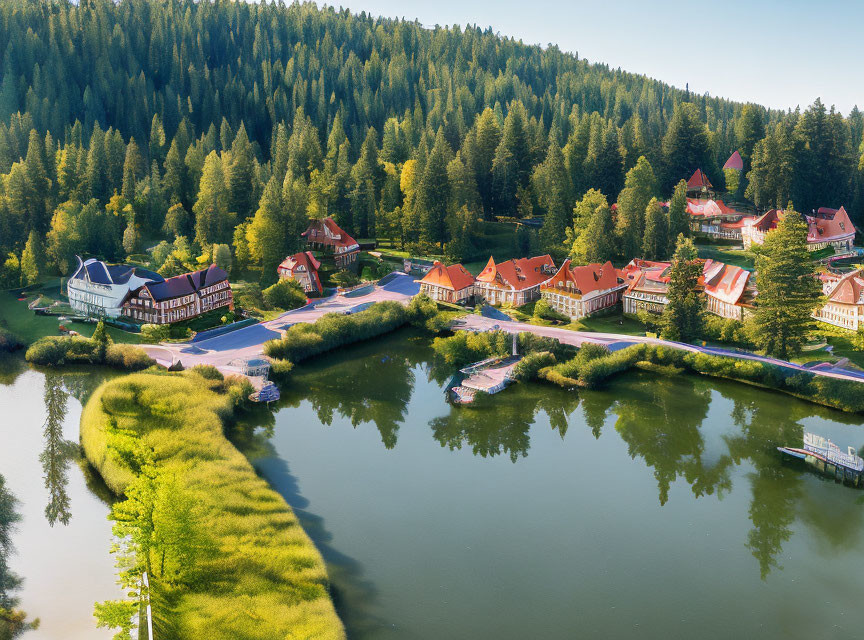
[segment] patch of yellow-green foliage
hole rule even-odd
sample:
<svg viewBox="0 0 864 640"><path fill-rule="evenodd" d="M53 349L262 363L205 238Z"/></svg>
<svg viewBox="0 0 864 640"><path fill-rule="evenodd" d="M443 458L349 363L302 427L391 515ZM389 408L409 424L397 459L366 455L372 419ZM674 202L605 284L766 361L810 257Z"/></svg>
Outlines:
<svg viewBox="0 0 864 640"><path fill-rule="evenodd" d="M148 571L157 638L224 640L301 638L329 640L345 638L344 630L330 599L325 563L286 502L261 479L245 457L228 440L223 432L246 402L251 386L242 378L224 378L210 367L177 373L143 372L108 381L94 392L82 413L81 440L87 457L114 493L126 497L112 508L121 583L135 594L142 572ZM128 637L128 602L98 604L97 615L106 626L121 627L118 637Z"/></svg>

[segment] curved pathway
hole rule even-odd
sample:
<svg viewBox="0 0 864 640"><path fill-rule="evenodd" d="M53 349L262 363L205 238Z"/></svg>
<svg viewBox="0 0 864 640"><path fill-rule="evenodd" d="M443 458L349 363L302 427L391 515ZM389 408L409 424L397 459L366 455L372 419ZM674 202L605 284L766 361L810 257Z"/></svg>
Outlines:
<svg viewBox="0 0 864 640"><path fill-rule="evenodd" d="M280 338L289 327L300 322L312 323L327 313L352 313L363 309L376 302L391 300L406 304L419 292L419 283L411 276L397 272L387 276L376 284L367 286L369 290L355 291L316 300L301 308L286 312L272 320L258 323L210 338L194 342L168 343L140 346L157 362L167 367L179 362L186 368L198 365L212 365L227 374L239 373L239 368L229 363L235 360L253 358L263 355L263 346L267 341Z"/></svg>

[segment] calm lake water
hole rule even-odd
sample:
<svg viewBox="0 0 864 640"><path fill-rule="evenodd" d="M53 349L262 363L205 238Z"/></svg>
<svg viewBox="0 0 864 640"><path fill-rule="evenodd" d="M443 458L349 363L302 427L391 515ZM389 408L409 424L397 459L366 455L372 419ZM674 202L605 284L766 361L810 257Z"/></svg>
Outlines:
<svg viewBox="0 0 864 640"><path fill-rule="evenodd" d="M427 341L402 333L387 340L350 349L299 368L272 424L237 440L260 470L297 510L329 563L341 614L353 639L688 638L855 638L864 632L864 515L863 492L830 482L796 464L782 462L774 447L799 442L805 428L844 445L864 445L860 419L738 384L695 377L666 377L640 373L623 376L602 392L568 392L547 386L518 384L475 408L449 406L442 391L451 370L435 365Z"/></svg>
<svg viewBox="0 0 864 640"><path fill-rule="evenodd" d="M842 446L864 444L860 419L743 385L696 377L666 377L640 373L621 377L602 392L568 392L549 386L520 383L474 407L452 407L444 401L443 389L452 369L435 363L428 341L403 332L385 340L347 349L298 368L276 414L234 435L237 443L298 512L329 564L340 612L353 639L696 638L831 638L860 636L864 623L864 491L844 487L780 458L774 447L799 441L804 428L830 437ZM9 564L24 579L19 606L43 623L24 640L111 638L110 632L94 629L92 603L119 596L110 550L109 495L79 464L76 447L81 403L103 378L105 371L41 373L15 361L0 361L0 467L22 515Z"/></svg>
<svg viewBox="0 0 864 640"><path fill-rule="evenodd" d="M113 557L109 553L112 524L106 519L109 509L107 489L80 464L78 449L81 400L104 379L104 372L86 371L47 375L30 369L19 359L3 358L0 362L0 470L10 491L18 501L17 511L21 518L12 539L16 549L6 560L11 570L23 579L22 588L15 593L29 618L40 618L40 628L22 635L27 640L87 640L113 637L111 632L96 628L92 613L94 602L122 597L122 591L115 585Z"/></svg>

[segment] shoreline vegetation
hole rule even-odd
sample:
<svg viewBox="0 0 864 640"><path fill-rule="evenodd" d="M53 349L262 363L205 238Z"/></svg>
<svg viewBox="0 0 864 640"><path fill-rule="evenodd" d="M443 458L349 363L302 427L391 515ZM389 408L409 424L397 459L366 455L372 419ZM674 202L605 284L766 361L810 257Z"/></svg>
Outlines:
<svg viewBox="0 0 864 640"><path fill-rule="evenodd" d="M598 388L616 375L635 368L647 369L662 374L692 373L732 380L788 394L818 404L847 412L864 413L864 396L861 392L862 383L816 375L805 371L793 371L768 363L687 351L672 347L639 343L611 353L604 345L586 343L572 356L561 358L569 351L553 339L538 339L532 334L521 333L519 337L519 345L524 357L513 373L517 380L538 379L566 388ZM508 355L512 340L511 335L501 331L478 334L458 330L453 336L435 338L432 348L451 365L459 366L491 357ZM529 334L535 339L524 339Z"/></svg>
<svg viewBox="0 0 864 640"><path fill-rule="evenodd" d="M81 439L85 454L113 492L126 498L112 507L120 578L124 587L141 598L140 579L144 571L148 572L157 637L225 639L302 637L339 640L346 636L330 597L326 567L318 550L303 530L292 508L257 474L249 462L224 436L236 416L246 410L251 386L245 379L224 377L210 366L177 373L153 371L132 374L103 383L88 401L81 417ZM119 628L126 638L138 601L134 599L96 604L100 625Z"/></svg>

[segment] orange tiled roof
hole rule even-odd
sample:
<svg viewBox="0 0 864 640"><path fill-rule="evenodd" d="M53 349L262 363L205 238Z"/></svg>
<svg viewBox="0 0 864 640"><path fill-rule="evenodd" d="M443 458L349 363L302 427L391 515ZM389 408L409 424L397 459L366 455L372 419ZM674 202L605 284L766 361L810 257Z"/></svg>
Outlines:
<svg viewBox="0 0 864 640"><path fill-rule="evenodd" d="M591 292L612 289L619 285L619 273L609 260L605 264L594 263L587 265L571 267L571 262L568 258L549 282L549 286L553 288L569 288L567 283L573 283L573 288L583 295Z"/></svg>
<svg viewBox="0 0 864 640"><path fill-rule="evenodd" d="M810 216L806 216L808 224L808 242L819 242L842 237L855 233L854 227L844 207L841 207L838 211L823 207L819 209L815 217Z"/></svg>
<svg viewBox="0 0 864 640"><path fill-rule="evenodd" d="M318 219L310 221L309 227L301 235L306 238L308 242L314 242L320 244L333 246L337 248L339 253L347 252L355 250L359 250L359 245L356 240L339 227L332 218L327 217L323 219Z"/></svg>
<svg viewBox="0 0 864 640"><path fill-rule="evenodd" d="M864 270L860 270L848 274L841 278L828 297L829 301L842 304L860 304L862 301L862 293L864 293Z"/></svg>
<svg viewBox="0 0 864 640"><path fill-rule="evenodd" d="M436 260L431 270L424 277L421 282L436 286L444 287L455 291L459 291L468 287L474 283L474 278L461 264L457 264L446 266Z"/></svg>
<svg viewBox="0 0 864 640"><path fill-rule="evenodd" d="M707 259L703 269L704 290L707 294L730 304L738 304L748 284L751 273L743 268Z"/></svg>
<svg viewBox="0 0 864 640"><path fill-rule="evenodd" d="M512 259L496 264L491 256L486 266L477 277L476 281L490 284L495 283L511 287L516 290L522 290L537 286L550 278L549 270L556 268L550 255L544 255L531 258Z"/></svg>

